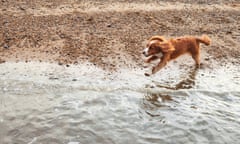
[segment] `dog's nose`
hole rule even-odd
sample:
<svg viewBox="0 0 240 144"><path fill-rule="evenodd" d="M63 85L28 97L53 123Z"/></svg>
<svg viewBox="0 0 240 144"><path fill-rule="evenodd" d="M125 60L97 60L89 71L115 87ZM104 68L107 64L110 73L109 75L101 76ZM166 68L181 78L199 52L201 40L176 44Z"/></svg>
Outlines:
<svg viewBox="0 0 240 144"><path fill-rule="evenodd" d="M147 56L147 55L146 51L143 51L142 53L146 58Z"/></svg>
<svg viewBox="0 0 240 144"><path fill-rule="evenodd" d="M146 51L143 51L142 53L146 58L148 55Z"/></svg>
<svg viewBox="0 0 240 144"><path fill-rule="evenodd" d="M148 55L148 48L145 48L142 53L143 55L147 57Z"/></svg>

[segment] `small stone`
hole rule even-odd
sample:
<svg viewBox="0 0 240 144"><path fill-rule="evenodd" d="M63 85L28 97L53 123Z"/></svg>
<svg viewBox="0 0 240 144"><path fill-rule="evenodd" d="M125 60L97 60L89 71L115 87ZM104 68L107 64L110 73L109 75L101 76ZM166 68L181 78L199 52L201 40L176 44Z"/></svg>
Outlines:
<svg viewBox="0 0 240 144"><path fill-rule="evenodd" d="M197 109L197 107L196 106L192 106L189 108Z"/></svg>
<svg viewBox="0 0 240 144"><path fill-rule="evenodd" d="M5 60L1 60L0 58L0 64L3 63L5 63Z"/></svg>
<svg viewBox="0 0 240 144"><path fill-rule="evenodd" d="M149 77L151 75L148 73L144 73L144 75Z"/></svg>
<svg viewBox="0 0 240 144"><path fill-rule="evenodd" d="M8 49L9 49L9 46L6 44L4 44L3 48Z"/></svg>
<svg viewBox="0 0 240 144"><path fill-rule="evenodd" d="M20 6L19 9L24 11L25 10L26 10L24 7Z"/></svg>
<svg viewBox="0 0 240 144"><path fill-rule="evenodd" d="M58 80L60 78L54 77L49 77L50 80Z"/></svg>
<svg viewBox="0 0 240 144"><path fill-rule="evenodd" d="M58 62L58 65L63 65L63 63L62 62Z"/></svg>
<svg viewBox="0 0 240 144"><path fill-rule="evenodd" d="M204 59L207 61L209 61L211 59L208 57Z"/></svg>
<svg viewBox="0 0 240 144"><path fill-rule="evenodd" d="M75 61L74 64L78 64L78 61Z"/></svg>
<svg viewBox="0 0 240 144"><path fill-rule="evenodd" d="M63 34L58 35L61 37L59 38L65 38L65 35Z"/></svg>

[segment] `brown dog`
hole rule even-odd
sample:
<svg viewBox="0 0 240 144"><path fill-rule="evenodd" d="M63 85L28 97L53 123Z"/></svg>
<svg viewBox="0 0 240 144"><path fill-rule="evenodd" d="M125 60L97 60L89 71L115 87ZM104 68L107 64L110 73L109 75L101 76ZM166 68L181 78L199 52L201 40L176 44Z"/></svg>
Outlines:
<svg viewBox="0 0 240 144"><path fill-rule="evenodd" d="M143 50L143 55L149 58L144 62L149 63L154 60L158 59L162 60L158 63L158 65L152 68L152 74L154 74L166 65L168 61L169 61L176 58L181 55L188 53L190 54L195 61L197 67L201 66L200 65L200 43L204 43L206 45L210 45L211 39L206 35L201 36L203 37L186 36L168 40L161 36L154 36L150 38L147 44L147 47ZM148 74L144 74L148 76L150 75Z"/></svg>

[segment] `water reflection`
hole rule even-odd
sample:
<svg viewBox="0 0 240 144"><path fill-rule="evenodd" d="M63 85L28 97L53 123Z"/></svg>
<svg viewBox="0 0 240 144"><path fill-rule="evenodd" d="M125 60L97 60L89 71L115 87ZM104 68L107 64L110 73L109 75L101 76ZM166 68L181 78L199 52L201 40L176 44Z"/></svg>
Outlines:
<svg viewBox="0 0 240 144"><path fill-rule="evenodd" d="M196 68L192 69L192 70L188 72L187 77L182 80L173 86L164 85L157 82L153 82L156 83L156 87L160 88L164 88L172 90L186 89L190 89L194 87L195 85L196 76L197 76L199 69Z"/></svg>
<svg viewBox="0 0 240 144"><path fill-rule="evenodd" d="M161 112L162 112L163 108L166 110L170 110L175 107L174 106L176 102L171 95L168 94L171 92L166 92L160 91L156 92L152 91L153 92L148 92L144 95L143 102L143 107L145 111L145 113L151 117L159 117ZM147 85L144 87L149 88L152 90L156 88L163 88L169 90L174 90L186 89L190 89L194 87L196 83L195 84L196 79L199 69L195 68L193 68L187 73L185 78L182 78L182 80L172 86L173 85L163 84L159 83L161 82L154 81L152 82L156 85L155 86ZM174 97L182 96L180 97L185 96L185 94L183 95L180 93L179 93Z"/></svg>
<svg viewBox="0 0 240 144"><path fill-rule="evenodd" d="M145 99L148 101L152 103L158 102L161 101L159 102L172 101L173 100L171 96L166 94L154 93L148 93L147 95L146 93Z"/></svg>
<svg viewBox="0 0 240 144"><path fill-rule="evenodd" d="M157 93L146 93L143 99L142 104L143 109L147 115L149 115L151 117L158 117L162 116L160 114L159 108L169 107L169 106L166 102L172 101L173 100L171 96L167 94Z"/></svg>

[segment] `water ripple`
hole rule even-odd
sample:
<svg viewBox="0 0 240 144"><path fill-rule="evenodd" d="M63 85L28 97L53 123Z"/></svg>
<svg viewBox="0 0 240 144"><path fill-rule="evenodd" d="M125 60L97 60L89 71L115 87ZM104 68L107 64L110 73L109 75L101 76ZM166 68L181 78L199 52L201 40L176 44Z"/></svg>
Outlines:
<svg viewBox="0 0 240 144"><path fill-rule="evenodd" d="M200 74L205 70L193 71L182 79L184 81L184 86L178 87L182 81L177 81L170 83L166 83L163 79L156 76L148 78L142 77L139 71L131 71L130 77L124 72L112 74L112 78L106 79L104 74L97 75L94 79L88 75L80 76L73 70L69 77L63 74L57 75L58 79L48 79L49 75L44 72L47 75L36 74L35 70L31 75L31 68L26 68L29 74L23 78L21 74L17 75L13 68L13 74L9 73L1 76L0 90L0 143L27 143L31 144L38 143L66 143L70 144L91 143L167 143L234 143L239 140L240 136L239 130L240 128L240 95L239 86L229 77L231 81L221 79L220 81L227 86L224 88L218 84L214 84L210 75L207 75L203 78ZM60 66L56 71L63 70ZM206 85L207 78L209 82ZM79 70L79 66L75 69ZM77 77L74 81L71 80Z"/></svg>

